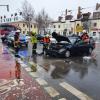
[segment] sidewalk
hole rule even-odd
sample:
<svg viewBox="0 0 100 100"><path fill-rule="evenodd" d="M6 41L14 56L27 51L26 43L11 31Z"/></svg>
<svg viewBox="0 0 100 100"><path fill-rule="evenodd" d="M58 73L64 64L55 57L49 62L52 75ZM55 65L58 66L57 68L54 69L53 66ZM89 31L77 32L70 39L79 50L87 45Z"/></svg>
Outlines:
<svg viewBox="0 0 100 100"><path fill-rule="evenodd" d="M51 99L34 79L33 80L31 76L29 76L29 75L20 64L20 62L19 64L5 46L2 45L1 40L0 42L0 100L51 100Z"/></svg>

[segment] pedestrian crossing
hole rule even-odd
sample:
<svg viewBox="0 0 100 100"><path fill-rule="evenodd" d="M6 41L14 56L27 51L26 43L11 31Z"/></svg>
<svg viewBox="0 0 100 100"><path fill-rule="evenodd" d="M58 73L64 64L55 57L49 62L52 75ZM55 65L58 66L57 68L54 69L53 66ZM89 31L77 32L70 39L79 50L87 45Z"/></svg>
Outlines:
<svg viewBox="0 0 100 100"><path fill-rule="evenodd" d="M33 62L29 62L29 64L27 65L22 61L24 61L24 57L23 57L19 60L18 60L21 65L29 74L33 79L35 79L38 84L43 87L47 94L48 92L49 96L53 99L51 100L93 100L91 97L84 93L72 86L68 83L65 81L61 82L57 84L59 88L60 86L61 88L61 89L65 91L66 95L66 97L64 96L63 98L61 94L62 94L61 91L58 90L51 85L50 85L48 81L43 78L43 75L45 75L45 73L41 73L42 68L38 65ZM37 71L33 72L32 71L32 70L30 66L33 65L34 65L34 67L40 68L38 69L39 73L35 72ZM77 98L70 99L68 96L67 98L68 92L72 94L72 95L76 97ZM39 76L42 75L42 77Z"/></svg>
<svg viewBox="0 0 100 100"><path fill-rule="evenodd" d="M53 100L71 100L71 99L63 97L62 96L60 92L54 88L52 88L54 87L49 85L49 84L45 79L41 78L40 77L37 72L31 72L31 68L30 67L26 67L25 69L29 74L32 78L33 76L33 80L34 78L38 84L43 87L46 92L50 95ZM69 92L77 98L77 100L93 100L93 99L84 93L80 91L66 82L61 82L57 85L59 86L67 92L65 93ZM30 62L30 64L36 64L31 62ZM21 65L23 65L22 62ZM74 100L74 98L72 99Z"/></svg>

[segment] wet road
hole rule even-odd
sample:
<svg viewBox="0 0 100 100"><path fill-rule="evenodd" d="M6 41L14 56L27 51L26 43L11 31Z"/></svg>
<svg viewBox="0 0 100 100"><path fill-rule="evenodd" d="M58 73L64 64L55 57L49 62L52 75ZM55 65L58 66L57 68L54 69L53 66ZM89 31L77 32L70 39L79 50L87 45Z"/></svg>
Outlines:
<svg viewBox="0 0 100 100"><path fill-rule="evenodd" d="M92 61L87 62L83 62L83 58L81 57L74 57L69 59L59 58L53 58L42 55L40 55L34 56L32 60L38 64L39 66L37 69L36 74L37 72L38 77L44 79L49 85L54 87L58 92L59 90L60 95L66 98L70 98L67 100L72 100L74 98L74 100L78 100L80 98L75 97L76 96L71 93L70 93L64 89L63 89L59 86L62 82L66 82L68 83L77 89L86 94L95 100L100 100L100 44L97 44L97 46L94 52L95 52L96 58L91 60ZM37 52L40 53L41 51L42 46L39 45L38 48ZM25 50L26 53L28 51L26 50ZM20 51L23 52L25 52L24 51ZM67 92L67 96L66 94Z"/></svg>
<svg viewBox="0 0 100 100"><path fill-rule="evenodd" d="M8 47L3 46L0 42L0 100L50 100L50 98L43 90L37 82L32 79L32 78L21 65L15 57L11 55L7 48ZM28 67L27 65L26 67Z"/></svg>

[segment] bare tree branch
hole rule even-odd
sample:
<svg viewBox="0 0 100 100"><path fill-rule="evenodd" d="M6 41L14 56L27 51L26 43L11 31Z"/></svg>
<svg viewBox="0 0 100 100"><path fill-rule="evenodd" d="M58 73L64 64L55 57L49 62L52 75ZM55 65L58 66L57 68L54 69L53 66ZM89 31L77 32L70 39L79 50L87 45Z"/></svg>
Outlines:
<svg viewBox="0 0 100 100"><path fill-rule="evenodd" d="M37 15L35 20L37 23L38 30L41 31L41 30L44 31L45 34L46 30L46 29L49 25L51 21L50 17L48 15L45 11L46 10L42 9L41 12L37 13L39 14Z"/></svg>
<svg viewBox="0 0 100 100"><path fill-rule="evenodd" d="M33 20L34 18L34 12L35 12L31 4L29 4L27 0L25 0L22 6L22 15L24 19L24 21L28 22Z"/></svg>

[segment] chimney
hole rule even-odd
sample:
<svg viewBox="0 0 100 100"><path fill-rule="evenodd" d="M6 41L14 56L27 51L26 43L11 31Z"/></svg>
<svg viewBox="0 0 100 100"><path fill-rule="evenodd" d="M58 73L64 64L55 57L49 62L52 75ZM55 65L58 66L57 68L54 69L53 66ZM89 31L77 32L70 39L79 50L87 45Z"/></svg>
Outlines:
<svg viewBox="0 0 100 100"><path fill-rule="evenodd" d="M65 11L65 17L67 14L67 8Z"/></svg>
<svg viewBox="0 0 100 100"><path fill-rule="evenodd" d="M96 5L96 10L98 10L98 2Z"/></svg>
<svg viewBox="0 0 100 100"><path fill-rule="evenodd" d="M82 11L81 13L82 8L79 6L78 8L77 19L80 19L82 16Z"/></svg>
<svg viewBox="0 0 100 100"><path fill-rule="evenodd" d="M60 15L58 18L59 23L60 21L61 23L62 18Z"/></svg>
<svg viewBox="0 0 100 100"><path fill-rule="evenodd" d="M96 9L97 11L100 7L100 4L98 2L96 5Z"/></svg>

